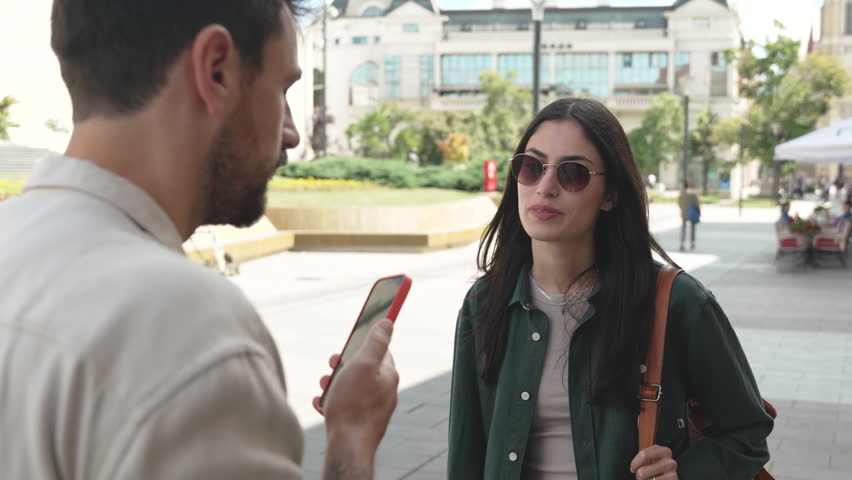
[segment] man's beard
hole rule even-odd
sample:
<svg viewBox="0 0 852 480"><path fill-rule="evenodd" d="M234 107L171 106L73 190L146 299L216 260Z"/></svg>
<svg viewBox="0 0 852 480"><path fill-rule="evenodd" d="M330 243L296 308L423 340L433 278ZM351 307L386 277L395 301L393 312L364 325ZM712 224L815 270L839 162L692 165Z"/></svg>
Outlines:
<svg viewBox="0 0 852 480"><path fill-rule="evenodd" d="M244 156L251 154L235 149L237 142L233 127L236 123L230 121L214 144L208 157L206 209L202 225L228 224L238 227L248 227L261 218L265 211L268 176L258 176L256 171L246 171L242 168ZM246 137L244 145L254 145L254 139Z"/></svg>

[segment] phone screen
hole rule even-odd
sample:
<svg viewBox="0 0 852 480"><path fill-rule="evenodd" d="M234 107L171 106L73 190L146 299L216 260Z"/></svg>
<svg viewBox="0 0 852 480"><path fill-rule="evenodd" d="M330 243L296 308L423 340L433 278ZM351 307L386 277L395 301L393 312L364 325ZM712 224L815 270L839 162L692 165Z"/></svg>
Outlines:
<svg viewBox="0 0 852 480"><path fill-rule="evenodd" d="M382 319L387 318L406 277L402 275L382 279L377 282L372 289L341 355L339 362L334 371L336 373L357 353L371 328ZM321 398L320 404L324 406L325 391Z"/></svg>

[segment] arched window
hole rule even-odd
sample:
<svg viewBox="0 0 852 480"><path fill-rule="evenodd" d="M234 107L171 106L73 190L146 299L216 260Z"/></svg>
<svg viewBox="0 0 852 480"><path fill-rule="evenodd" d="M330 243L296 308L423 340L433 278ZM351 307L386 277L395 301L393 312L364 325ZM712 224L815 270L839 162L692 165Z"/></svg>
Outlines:
<svg viewBox="0 0 852 480"><path fill-rule="evenodd" d="M357 106L363 106L370 105L378 100L379 84L379 69L377 65L371 62L367 62L360 65L354 69L350 77L350 105Z"/></svg>
<svg viewBox="0 0 852 480"><path fill-rule="evenodd" d="M384 12L382 8L375 6L370 6L364 10L361 14L362 17L376 17L383 16Z"/></svg>
<svg viewBox="0 0 852 480"><path fill-rule="evenodd" d="M379 84L379 69L374 63L364 63L357 67L352 73L350 81L351 85L364 85L373 86Z"/></svg>

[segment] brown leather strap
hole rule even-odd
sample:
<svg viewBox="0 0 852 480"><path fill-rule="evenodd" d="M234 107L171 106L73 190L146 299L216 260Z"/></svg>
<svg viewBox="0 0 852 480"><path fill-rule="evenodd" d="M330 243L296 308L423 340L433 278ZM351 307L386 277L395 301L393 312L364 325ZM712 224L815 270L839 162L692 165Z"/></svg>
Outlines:
<svg viewBox="0 0 852 480"><path fill-rule="evenodd" d="M660 271L657 281L655 308L655 313L650 340L645 362L645 370L639 395L640 405L640 412L638 418L639 440L639 449L642 450L654 445L657 430L659 411L659 404L662 394L661 382L668 309L672 285L675 278L682 270L665 264Z"/></svg>

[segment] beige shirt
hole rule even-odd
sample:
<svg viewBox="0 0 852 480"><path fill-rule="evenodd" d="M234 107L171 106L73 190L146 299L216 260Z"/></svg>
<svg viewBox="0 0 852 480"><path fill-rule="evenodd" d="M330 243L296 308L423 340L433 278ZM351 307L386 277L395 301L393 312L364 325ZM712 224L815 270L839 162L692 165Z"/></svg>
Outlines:
<svg viewBox="0 0 852 480"><path fill-rule="evenodd" d="M284 378L275 344L251 305L236 287L213 271L194 264L183 255L179 234L167 215L145 192L126 180L85 161L56 156L40 163L21 197L0 203L0 478L5 479L294 479L299 478L303 444L301 429L286 401Z"/></svg>
<svg viewBox="0 0 852 480"><path fill-rule="evenodd" d="M535 406L524 463L523 478L527 480L575 480L577 476L572 434L568 384L568 360L570 341L578 322L577 318L582 318L588 308L588 304L585 294L576 299L569 295L569 308L565 311L562 305L563 295L549 292L542 293L542 289L530 275L531 294L533 305L547 315L549 322L549 332L539 389L535 397Z"/></svg>

